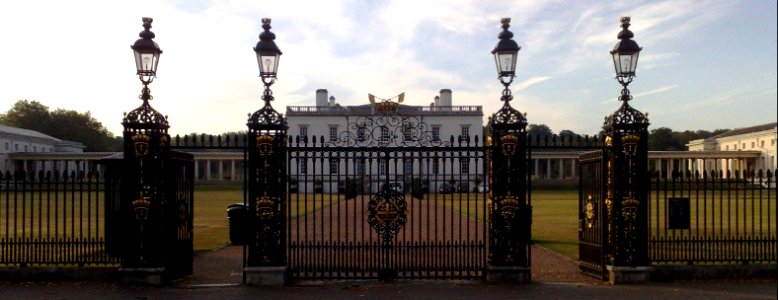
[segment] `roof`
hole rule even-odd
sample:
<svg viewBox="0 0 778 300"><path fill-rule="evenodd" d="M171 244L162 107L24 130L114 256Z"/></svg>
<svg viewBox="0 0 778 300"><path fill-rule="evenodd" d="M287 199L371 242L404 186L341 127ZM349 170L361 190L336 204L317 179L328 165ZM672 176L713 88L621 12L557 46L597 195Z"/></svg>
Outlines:
<svg viewBox="0 0 778 300"><path fill-rule="evenodd" d="M739 128L728 131L712 137L710 138L715 139L732 136L757 132L770 130L776 128L778 122L771 123L742 128Z"/></svg>
<svg viewBox="0 0 778 300"><path fill-rule="evenodd" d="M23 136L34 137L55 141L60 143L62 140L56 138L33 130L26 129L8 126L4 125L0 125L0 132L19 135Z"/></svg>

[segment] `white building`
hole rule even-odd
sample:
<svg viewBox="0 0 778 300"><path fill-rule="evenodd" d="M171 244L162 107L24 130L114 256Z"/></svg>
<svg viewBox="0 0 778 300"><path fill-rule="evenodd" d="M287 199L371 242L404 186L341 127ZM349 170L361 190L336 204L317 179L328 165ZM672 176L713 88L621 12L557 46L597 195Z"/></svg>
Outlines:
<svg viewBox="0 0 778 300"><path fill-rule="evenodd" d="M719 170L731 171L740 170L765 170L769 169L774 171L777 167L776 163L776 139L778 135L777 127L777 123L774 122L755 126L735 129L709 138L693 140L686 145L690 152L697 151L721 151L725 152L729 151L746 152L758 152L757 157L739 159L735 158L731 159L719 159L706 162L706 167L712 167Z"/></svg>
<svg viewBox="0 0 778 300"><path fill-rule="evenodd" d="M290 139L307 139L312 142L315 136L318 142L334 142L360 138L367 136L378 141L377 147L403 147L389 141L409 139L411 133L396 129L402 124L362 124L367 116L378 116L382 114L380 104L375 103L353 106L342 106L336 102L334 97L329 97L327 89L318 89L316 93L316 101L314 106L288 106L285 115L289 127L288 132ZM483 160L461 158L448 165L436 164L436 159L429 160L416 157L400 159L400 163L390 162L389 166L381 163L361 160L343 163L333 159L328 162L320 163L316 160L301 161L290 169L292 176L304 177L308 174L316 174L318 183L325 192L335 187L333 182L338 182L338 174L372 179L393 176L392 180L407 180L412 176L430 181L429 188L433 190L442 182L456 182L456 186L461 189L473 189L477 180L484 180ZM392 113L400 117L414 119L415 137L409 140L415 140L422 134L430 141L444 143L454 141L453 145L459 145L460 138L470 140L473 146L478 140L478 145L483 145L483 113L481 105L453 105L451 90L443 88L430 106L413 106L392 102ZM436 179L435 174L445 174ZM386 141L386 145L381 145L382 141Z"/></svg>
<svg viewBox="0 0 778 300"><path fill-rule="evenodd" d="M75 153L82 153L85 147L82 143L58 139L48 135L32 130L0 125L0 170L4 173L8 171L25 170L32 170L27 166L18 164L27 164L14 158L15 154L34 153L54 153L58 152ZM42 171L45 166L39 166Z"/></svg>

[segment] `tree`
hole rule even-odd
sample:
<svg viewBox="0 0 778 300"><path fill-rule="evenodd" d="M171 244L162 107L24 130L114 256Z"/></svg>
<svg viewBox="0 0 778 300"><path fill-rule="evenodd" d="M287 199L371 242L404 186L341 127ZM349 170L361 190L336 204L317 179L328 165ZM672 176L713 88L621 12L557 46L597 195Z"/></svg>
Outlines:
<svg viewBox="0 0 778 300"><path fill-rule="evenodd" d="M93 118L89 112L81 113L72 110L58 109L51 112L48 107L36 101L19 100L7 112L0 117L0 124L38 131L59 139L79 142L83 143L87 151L120 151L122 146L121 139L113 136L100 122Z"/></svg>
<svg viewBox="0 0 778 300"><path fill-rule="evenodd" d="M553 135L553 132L547 125L543 124L529 124L527 133L534 138L537 137L541 137L549 136Z"/></svg>
<svg viewBox="0 0 778 300"><path fill-rule="evenodd" d="M51 117L48 107L36 101L23 100L19 100L4 114L0 116L0 124L37 131L44 133L51 132Z"/></svg>

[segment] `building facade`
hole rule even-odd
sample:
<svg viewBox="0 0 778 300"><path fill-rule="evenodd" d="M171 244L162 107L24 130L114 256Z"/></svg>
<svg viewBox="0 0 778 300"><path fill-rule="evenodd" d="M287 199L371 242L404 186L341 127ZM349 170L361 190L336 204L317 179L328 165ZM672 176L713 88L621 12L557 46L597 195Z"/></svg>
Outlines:
<svg viewBox="0 0 778 300"><path fill-rule="evenodd" d="M59 153L82 153L85 147L82 143L63 140L32 130L0 125L0 169L3 173L11 171L24 170L30 171L47 170L53 170L56 166L49 162L47 165L40 165L33 163L27 165L28 160L21 160L15 157L22 154L33 153L44 153L48 154ZM67 167L63 165L60 169Z"/></svg>
<svg viewBox="0 0 778 300"><path fill-rule="evenodd" d="M776 170L777 166L776 157L777 144L776 140L778 133L777 127L778 123L771 123L748 127L735 129L709 138L693 140L686 145L690 152L702 151L707 152L736 152L751 153L747 157L739 158L715 159L711 159L703 161L696 161L694 166L696 170L703 168L728 171L747 170Z"/></svg>
<svg viewBox="0 0 778 300"><path fill-rule="evenodd" d="M383 103L391 106L389 114L371 95L371 103L353 106L341 106L323 88L316 91L316 101L314 106L288 106L286 112L289 138L293 141L335 145L346 143L350 140L358 147L365 140L375 140L374 147L403 147L424 138L430 144L465 145L469 142L473 145L483 145L483 111L481 105L453 105L451 89L442 89L429 106L414 106L388 101ZM309 191L320 190L324 192L336 188L340 176L368 178L365 182L379 178L390 178L389 181L408 181L412 174L413 178L423 178L431 190L438 190L445 182L460 190L476 188L477 182L485 182L483 160L467 159L445 160L434 158L407 157L384 162L370 159L358 159L348 163L342 159L329 159L323 162L313 159L292 160L294 166L290 166L291 181L296 181L298 177L317 174ZM370 190L379 188L373 185Z"/></svg>

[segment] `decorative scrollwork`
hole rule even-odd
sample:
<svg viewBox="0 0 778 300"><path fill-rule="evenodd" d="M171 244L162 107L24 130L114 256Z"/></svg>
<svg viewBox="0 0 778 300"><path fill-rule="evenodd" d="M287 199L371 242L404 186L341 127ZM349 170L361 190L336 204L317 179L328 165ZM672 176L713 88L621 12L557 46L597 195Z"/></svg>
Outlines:
<svg viewBox="0 0 778 300"><path fill-rule="evenodd" d="M125 115L122 123L125 128L149 129L166 130L170 127L166 117L151 107L147 100L141 106L133 110Z"/></svg>
<svg viewBox="0 0 778 300"><path fill-rule="evenodd" d="M595 220L596 214L596 204L593 200L592 194L588 194L587 197L584 208L584 213L587 225L588 228L592 228L595 223L596 219Z"/></svg>
<svg viewBox="0 0 778 300"><path fill-rule="evenodd" d="M501 109L496 112L491 118L491 125L506 125L510 124L525 125L527 124L527 119L522 113L510 106L509 102L506 101Z"/></svg>
<svg viewBox="0 0 778 300"><path fill-rule="evenodd" d="M450 146L450 142L442 140L439 136L435 136L429 125L421 120L420 116L413 116L403 115L396 111L384 111L382 114L361 116L347 125L347 129L339 133L336 139L325 143L326 146L359 147L385 147L389 146L402 147L435 147Z"/></svg>
<svg viewBox="0 0 778 300"><path fill-rule="evenodd" d="M273 108L269 103L270 102L265 102L265 105L260 109L253 113L249 118L247 123L248 127L252 129L256 129L260 126L273 126L284 127L286 126L286 122L282 115Z"/></svg>
<svg viewBox="0 0 778 300"><path fill-rule="evenodd" d="M621 107L616 111L605 119L605 127L610 127L615 125L619 125L632 124L648 125L649 121L646 115L630 106L627 101L624 101Z"/></svg>
<svg viewBox="0 0 778 300"><path fill-rule="evenodd" d="M387 191L382 191L373 196L368 203L368 212L367 221L376 231L382 239L385 246L391 245L393 235L403 228L407 221L407 203L402 193Z"/></svg>

